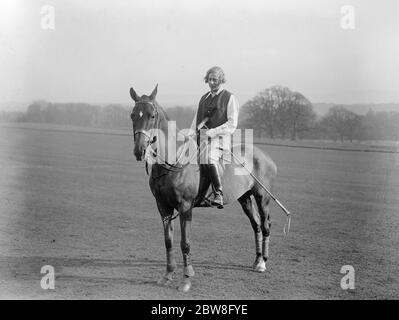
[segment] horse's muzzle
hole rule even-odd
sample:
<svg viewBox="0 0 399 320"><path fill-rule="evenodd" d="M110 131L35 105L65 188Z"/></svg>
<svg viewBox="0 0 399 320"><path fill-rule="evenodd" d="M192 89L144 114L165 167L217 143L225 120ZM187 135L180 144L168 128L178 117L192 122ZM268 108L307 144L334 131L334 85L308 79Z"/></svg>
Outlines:
<svg viewBox="0 0 399 320"><path fill-rule="evenodd" d="M140 151L142 152L134 152L134 156L135 156L137 161L142 161L144 158L144 150Z"/></svg>
<svg viewBox="0 0 399 320"><path fill-rule="evenodd" d="M139 148L135 148L133 152L134 156L135 156L137 161L142 161L144 159L145 153L145 148L143 147L137 147Z"/></svg>
<svg viewBox="0 0 399 320"><path fill-rule="evenodd" d="M147 146L148 146L148 143L144 134L141 134L136 137L134 147L133 153L137 160L137 161L141 161L144 159Z"/></svg>

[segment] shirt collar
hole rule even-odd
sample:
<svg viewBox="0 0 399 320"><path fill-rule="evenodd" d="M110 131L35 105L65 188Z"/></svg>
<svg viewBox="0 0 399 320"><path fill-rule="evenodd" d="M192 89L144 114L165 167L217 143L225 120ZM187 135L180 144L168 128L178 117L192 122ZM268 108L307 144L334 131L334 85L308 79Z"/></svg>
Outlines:
<svg viewBox="0 0 399 320"><path fill-rule="evenodd" d="M209 92L207 96L207 97L211 96L212 97L216 97L214 96L221 94L219 93L225 89L221 86L221 88L220 86L218 90L214 95L211 90L210 92Z"/></svg>

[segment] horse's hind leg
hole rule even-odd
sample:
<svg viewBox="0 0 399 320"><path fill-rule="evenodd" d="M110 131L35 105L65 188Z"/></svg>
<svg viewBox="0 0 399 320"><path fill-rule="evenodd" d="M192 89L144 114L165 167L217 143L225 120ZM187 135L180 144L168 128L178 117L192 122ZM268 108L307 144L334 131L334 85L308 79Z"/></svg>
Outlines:
<svg viewBox="0 0 399 320"><path fill-rule="evenodd" d="M271 226L270 217L270 208L269 206L270 198L268 195L264 194L259 194L254 196L257 204L261 220L261 228L263 237L262 242L262 255L265 262L266 262L269 256L269 248L270 230Z"/></svg>
<svg viewBox="0 0 399 320"><path fill-rule="evenodd" d="M173 248L174 226L174 220L166 220L163 222L164 230L164 236L166 252L167 264L166 268L166 272L161 278L158 282L158 284L163 285L170 283L173 279L177 265L174 256ZM159 210L162 218L173 215L173 209L167 209L160 205L157 206Z"/></svg>
<svg viewBox="0 0 399 320"><path fill-rule="evenodd" d="M181 284L178 288L179 291L186 292L190 290L191 286L191 282L190 278L194 276L195 272L191 264L190 241L191 230L192 212L191 207L189 210L181 212L180 216L181 236L181 249L183 257L184 271L183 280Z"/></svg>
<svg viewBox="0 0 399 320"><path fill-rule="evenodd" d="M238 199L238 200L242 207L245 213L249 219L254 232L255 238L256 258L253 267L254 271L259 272L264 272L266 269L265 262L262 256L262 235L259 215L258 215L256 210L253 205L253 202L251 198L250 194L247 193Z"/></svg>

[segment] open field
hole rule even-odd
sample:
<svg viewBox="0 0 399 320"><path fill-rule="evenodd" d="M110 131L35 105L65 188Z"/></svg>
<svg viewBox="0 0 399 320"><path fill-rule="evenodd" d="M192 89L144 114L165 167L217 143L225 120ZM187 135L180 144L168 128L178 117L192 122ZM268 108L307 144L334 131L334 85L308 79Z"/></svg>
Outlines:
<svg viewBox="0 0 399 320"><path fill-rule="evenodd" d="M282 140L283 139L258 138L254 137L254 143L262 145L282 146L293 147L300 147L313 149L330 150L355 151L391 153L399 153L399 141L356 141L351 142L347 141L344 142L328 140L300 140L292 141L288 139ZM23 130L36 130L52 132L68 131L91 134L102 134L126 136L130 136L132 133L132 127L122 128L85 127L80 126L64 125L46 123L22 122L24 123L12 122L2 122L0 126L4 128L14 129L19 128Z"/></svg>
<svg viewBox="0 0 399 320"><path fill-rule="evenodd" d="M143 163L137 163L132 155L132 137L122 134L100 134L40 129L39 124L35 129L29 128L0 126L0 298L41 299L357 299L399 299L399 153L388 153L329 150L262 145L278 165L278 177L273 191L288 209L293 212L291 232L287 238L283 237L284 216L276 205L272 205L272 228L269 260L264 275L250 270L255 257L253 233L248 221L237 202L223 210L195 209L193 222L192 259L196 274L191 292L185 294L175 291L176 283L167 287L159 287L156 282L165 269L165 254L161 221L148 185ZM41 268L45 265L54 265L56 276L55 290L44 290L40 288ZM341 290L340 282L343 275L339 271L343 265L352 265L355 270L355 290ZM180 256L180 231L177 223L175 240L176 256ZM183 271L180 263L179 278Z"/></svg>

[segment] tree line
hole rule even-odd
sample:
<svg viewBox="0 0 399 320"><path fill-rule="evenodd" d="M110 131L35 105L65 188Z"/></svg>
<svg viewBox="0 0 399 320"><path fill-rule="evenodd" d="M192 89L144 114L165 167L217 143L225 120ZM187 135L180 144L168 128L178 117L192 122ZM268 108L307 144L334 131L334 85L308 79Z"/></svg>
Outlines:
<svg viewBox="0 0 399 320"><path fill-rule="evenodd" d="M44 101L37 101L28 105L26 112L0 112L0 121L15 122L25 122L46 123L66 125L99 127L118 128L123 128L127 127L131 128L132 124L130 117L132 106L126 106L119 104L110 104L103 106L84 103L52 103ZM175 106L167 109L168 116L172 119L176 121L179 128L186 128L190 126L195 112L194 107Z"/></svg>
<svg viewBox="0 0 399 320"><path fill-rule="evenodd" d="M273 86L262 91L243 105L241 109L241 120L239 124L240 128L253 128L256 136L260 139L264 137L296 140L301 139L325 139L337 141L370 140L399 140L399 112L375 112L370 109L366 115L360 115L353 112L341 105L333 105L326 114L320 117L316 113L311 102L299 92L293 92L289 88L280 86Z"/></svg>
<svg viewBox="0 0 399 320"><path fill-rule="evenodd" d="M274 86L260 92L240 107L239 128L252 128L256 138L288 139L292 140L303 139L318 139L339 141L368 140L388 140L399 141L399 112L376 112L371 109L364 115L357 114L340 105L333 105L324 116L317 115L311 102L302 93L291 91L288 87ZM119 104L110 104L103 106L84 103L53 103L42 101L36 101L28 106L26 112L0 112L0 121L32 122L49 123L67 125L124 128L131 128L132 123L130 117L132 106L126 106ZM196 106L174 106L166 109L169 118L176 121L179 129L188 128L193 120Z"/></svg>

